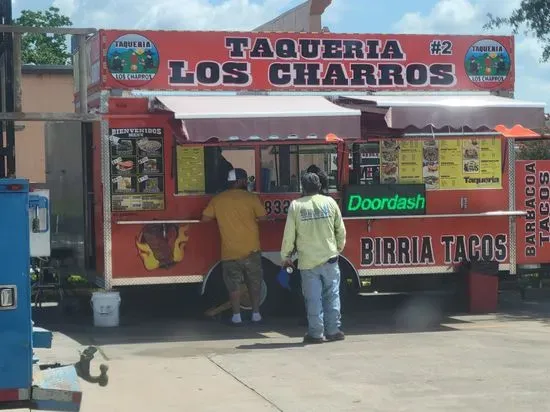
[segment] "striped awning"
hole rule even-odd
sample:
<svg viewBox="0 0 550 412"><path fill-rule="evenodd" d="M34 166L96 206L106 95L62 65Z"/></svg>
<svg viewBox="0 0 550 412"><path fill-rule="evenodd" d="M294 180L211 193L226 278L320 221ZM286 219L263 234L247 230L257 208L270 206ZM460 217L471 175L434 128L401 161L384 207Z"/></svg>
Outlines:
<svg viewBox="0 0 550 412"><path fill-rule="evenodd" d="M214 139L221 141L275 140L284 139L314 139L327 140L336 137L340 139L355 139L360 138L361 111L338 106L322 96L156 96L153 102L153 109L172 112L175 119L183 121L182 130L189 142L204 142Z"/></svg>
<svg viewBox="0 0 550 412"><path fill-rule="evenodd" d="M541 129L544 125L544 103L524 101L485 94L457 95L432 95L410 94L409 93L390 95L345 96L345 98L361 104L361 110L367 112L372 110L377 113L385 109L385 118L388 128L403 129L410 127L421 129L428 127L436 129L449 128L457 129L464 128L475 130L484 128L493 129L499 125L509 128L519 125L531 129Z"/></svg>

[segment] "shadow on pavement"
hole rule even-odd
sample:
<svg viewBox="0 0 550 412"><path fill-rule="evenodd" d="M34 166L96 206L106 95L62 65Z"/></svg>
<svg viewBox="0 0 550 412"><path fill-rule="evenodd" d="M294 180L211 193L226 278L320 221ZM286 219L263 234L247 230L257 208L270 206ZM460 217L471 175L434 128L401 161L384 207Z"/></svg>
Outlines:
<svg viewBox="0 0 550 412"><path fill-rule="evenodd" d="M302 339L306 330L305 318L298 317L267 317L265 326L247 325L236 329L218 320L205 319L202 314L204 309L200 302L196 288L171 286L170 288L149 288L123 294L120 312L121 320L118 328L97 328L93 326L93 317L89 302L81 302L80 308L67 313L54 306L34 308L33 318L35 324L63 334L83 345L106 345L169 342L226 341L247 339L260 341L249 349L264 349L277 348L269 340L273 338L283 338ZM446 331L456 331L452 324L469 323L452 317L457 314L448 304L445 297L427 297L381 296L377 297L358 297L343 314L343 329L347 336L377 334ZM537 319L548 324L550 318L550 299L537 303L522 302L520 298L501 297L501 310L496 318L504 319Z"/></svg>
<svg viewBox="0 0 550 412"><path fill-rule="evenodd" d="M129 290L122 293L122 305L120 309L120 326L116 328L95 328L89 301L80 302L80 306L67 313L56 306L48 306L34 309L33 319L35 324L66 335L82 345L106 345L163 342L229 341L238 339L267 340L273 337L302 339L306 329L305 319L300 317L267 317L265 326L247 325L240 328L235 328L225 324L220 320L206 319L202 315L204 308L200 302L196 288L183 286L177 287L166 287ZM343 313L343 327L347 335L355 335L443 330L453 330L439 325L442 323L448 324L452 321L446 318L441 300L415 298L393 297L373 297L356 299L348 310Z"/></svg>
<svg viewBox="0 0 550 412"><path fill-rule="evenodd" d="M236 349L247 350L255 350L262 349L260 350L273 349L278 349L299 348L307 346L302 343L254 343L256 344L244 345L240 345L236 347Z"/></svg>
<svg viewBox="0 0 550 412"><path fill-rule="evenodd" d="M535 289L527 291L525 299L522 299L519 293L501 293L499 301L499 312L496 318L503 320L515 321L528 320L534 320L546 325L550 326L550 290L546 289Z"/></svg>

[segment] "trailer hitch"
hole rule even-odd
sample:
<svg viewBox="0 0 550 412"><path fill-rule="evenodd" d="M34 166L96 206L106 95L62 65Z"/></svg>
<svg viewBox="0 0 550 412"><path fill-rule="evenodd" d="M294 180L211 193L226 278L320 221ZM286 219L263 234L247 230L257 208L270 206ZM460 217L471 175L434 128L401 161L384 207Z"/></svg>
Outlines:
<svg viewBox="0 0 550 412"><path fill-rule="evenodd" d="M75 368L78 376L86 381L90 383L96 383L103 387L108 385L108 380L108 375L107 377L108 366L104 364L100 364L99 369L101 373L97 376L91 376L90 371L90 364L93 359L95 354L99 350L95 347L90 346L80 353L80 360L75 364Z"/></svg>

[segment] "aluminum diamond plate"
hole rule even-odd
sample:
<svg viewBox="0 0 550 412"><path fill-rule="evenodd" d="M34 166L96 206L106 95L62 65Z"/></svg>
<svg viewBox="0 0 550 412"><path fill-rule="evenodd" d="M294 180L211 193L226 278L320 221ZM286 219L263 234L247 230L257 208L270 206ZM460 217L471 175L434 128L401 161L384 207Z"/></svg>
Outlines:
<svg viewBox="0 0 550 412"><path fill-rule="evenodd" d="M204 276L199 275L195 276L175 275L177 276L153 277L138 277L116 278L111 279L111 286L128 286L143 285L176 284L202 284Z"/></svg>
<svg viewBox="0 0 550 412"><path fill-rule="evenodd" d="M111 205L110 163L109 144L109 127L107 119L101 119L101 176L103 187L103 203L104 257L104 287L107 291L111 289L112 273L112 260ZM102 91L100 101L100 113L107 113L108 109L108 105L109 91Z"/></svg>
<svg viewBox="0 0 550 412"><path fill-rule="evenodd" d="M509 179L508 183L509 191L509 210L515 210L516 207L515 202L515 170L516 162L515 143L514 139L508 139L507 147L508 157L508 167ZM509 217L509 268L510 274L515 275L517 272L517 260L516 249L517 245L516 236L516 217Z"/></svg>

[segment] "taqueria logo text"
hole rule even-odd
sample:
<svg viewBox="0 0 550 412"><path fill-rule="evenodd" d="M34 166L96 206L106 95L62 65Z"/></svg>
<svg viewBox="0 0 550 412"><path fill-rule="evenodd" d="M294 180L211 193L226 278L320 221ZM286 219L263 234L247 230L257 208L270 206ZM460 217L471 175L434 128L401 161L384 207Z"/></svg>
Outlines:
<svg viewBox="0 0 550 412"><path fill-rule="evenodd" d="M192 63L187 60L168 60L169 84L175 86L193 85L214 86L224 85L229 86L246 87L254 82L253 74L265 73L263 64L267 62L267 79L271 86L284 88L293 86L318 87L366 87L379 88L412 86L421 87L429 86L445 88L456 85L456 68L454 64L446 61L439 61L429 64L407 59L407 50L399 40L365 39L346 39L328 38L324 39L306 38L295 39L282 37L275 39L269 37L227 36L224 44L228 57L223 62L212 59ZM252 66L256 60L262 63L262 70L254 70Z"/></svg>

